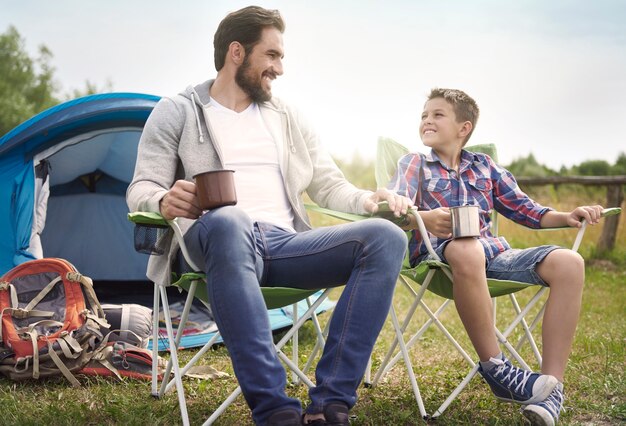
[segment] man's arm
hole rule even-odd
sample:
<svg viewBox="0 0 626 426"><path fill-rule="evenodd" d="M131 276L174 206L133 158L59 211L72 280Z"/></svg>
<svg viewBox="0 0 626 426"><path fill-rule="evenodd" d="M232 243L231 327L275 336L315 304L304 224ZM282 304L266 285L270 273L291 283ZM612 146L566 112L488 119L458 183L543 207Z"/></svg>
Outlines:
<svg viewBox="0 0 626 426"><path fill-rule="evenodd" d="M127 190L126 199L130 211L161 212L161 201L174 184L178 160L177 152L182 126L182 117L173 102L167 98L162 98L153 110L144 127L140 140L133 179Z"/></svg>
<svg viewBox="0 0 626 426"><path fill-rule="evenodd" d="M197 219L202 213L202 209L199 207L195 183L184 180L177 180L169 191L164 195L159 204L161 214L165 219L170 220L178 217L182 217L192 219Z"/></svg>
<svg viewBox="0 0 626 426"><path fill-rule="evenodd" d="M407 214L409 208L413 206L413 202L408 198L397 194L386 189L379 189L364 201L363 209L368 212L373 214L377 212L379 208L378 203L387 201L390 212L393 212L394 216L399 218L400 217Z"/></svg>

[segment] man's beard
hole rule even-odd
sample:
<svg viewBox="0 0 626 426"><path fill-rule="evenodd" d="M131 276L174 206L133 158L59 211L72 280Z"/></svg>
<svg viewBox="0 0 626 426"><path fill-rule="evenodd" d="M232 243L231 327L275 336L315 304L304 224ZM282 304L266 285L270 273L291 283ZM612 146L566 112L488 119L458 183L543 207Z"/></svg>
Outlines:
<svg viewBox="0 0 626 426"><path fill-rule="evenodd" d="M249 71L251 67L249 59L249 56L245 56L243 64L237 69L235 76L235 81L246 94L251 98L253 102L259 103L268 101L272 98L271 92L267 91L262 88L261 78L253 76Z"/></svg>

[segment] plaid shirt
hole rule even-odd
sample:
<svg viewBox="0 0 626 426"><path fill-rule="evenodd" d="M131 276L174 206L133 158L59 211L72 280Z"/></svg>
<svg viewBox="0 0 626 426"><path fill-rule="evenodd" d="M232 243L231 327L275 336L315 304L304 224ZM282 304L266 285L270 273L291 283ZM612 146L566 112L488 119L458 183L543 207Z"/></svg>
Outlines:
<svg viewBox="0 0 626 426"><path fill-rule="evenodd" d="M407 154L399 160L397 172L389 184L388 188L413 200L418 210L431 210L441 207L469 205L478 205L480 214L480 235L479 240L483 245L488 260L511 247L503 237L495 237L491 231L492 222L491 214L494 209L504 216L522 225L532 228L540 228L541 217L551 209L538 204L531 199L521 190L512 174L496 164L488 155L462 150L459 174L441 161L433 150L428 154ZM428 254L419 232L414 229L409 246L411 264L415 265ZM430 241L434 249L449 240L438 238L429 233Z"/></svg>

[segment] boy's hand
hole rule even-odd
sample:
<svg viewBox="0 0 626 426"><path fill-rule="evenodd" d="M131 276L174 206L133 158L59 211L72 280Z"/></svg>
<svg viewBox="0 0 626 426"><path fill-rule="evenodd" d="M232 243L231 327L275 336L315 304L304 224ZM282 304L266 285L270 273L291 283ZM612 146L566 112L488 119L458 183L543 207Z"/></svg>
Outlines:
<svg viewBox="0 0 626 426"><path fill-rule="evenodd" d="M364 209L368 212L373 214L378 211L378 203L384 201L388 202L389 210L392 211L395 217L399 217L407 214L408 210L413 204L412 200L406 197L397 194L386 189L379 189L364 201Z"/></svg>
<svg viewBox="0 0 626 426"><path fill-rule="evenodd" d="M194 183L184 180L177 180L160 202L160 213L166 220L171 220L177 217L182 217L192 219L196 219L203 213L198 205L198 201L196 193L196 187Z"/></svg>
<svg viewBox="0 0 626 426"><path fill-rule="evenodd" d="M441 207L436 209L428 211L419 211L420 216L421 216L425 226L428 231L437 237L447 239L452 237L452 222L449 208L445 207Z"/></svg>
<svg viewBox="0 0 626 426"><path fill-rule="evenodd" d="M580 220L585 219L589 224L594 225L600 221L603 207L599 205L595 205L593 206L581 206L576 208L568 215L567 220L567 225L571 227L575 227L580 228L582 225Z"/></svg>

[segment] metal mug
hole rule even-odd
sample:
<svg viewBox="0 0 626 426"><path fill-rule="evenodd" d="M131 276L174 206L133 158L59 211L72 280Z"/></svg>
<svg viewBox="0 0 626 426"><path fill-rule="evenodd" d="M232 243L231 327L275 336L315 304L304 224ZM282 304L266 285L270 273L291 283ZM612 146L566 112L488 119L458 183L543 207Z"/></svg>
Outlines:
<svg viewBox="0 0 626 426"><path fill-rule="evenodd" d="M228 205L235 205L237 202L234 180L234 170L217 170L215 171L204 172L194 176L197 189L197 195L200 206L203 210L209 210Z"/></svg>
<svg viewBox="0 0 626 426"><path fill-rule="evenodd" d="M452 238L478 237L480 233L479 206L475 205L465 205L463 206L449 207L451 216L452 226Z"/></svg>

